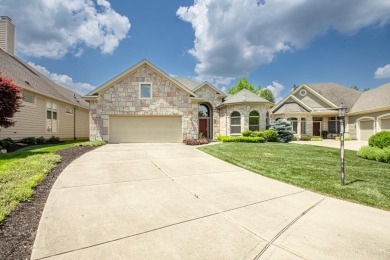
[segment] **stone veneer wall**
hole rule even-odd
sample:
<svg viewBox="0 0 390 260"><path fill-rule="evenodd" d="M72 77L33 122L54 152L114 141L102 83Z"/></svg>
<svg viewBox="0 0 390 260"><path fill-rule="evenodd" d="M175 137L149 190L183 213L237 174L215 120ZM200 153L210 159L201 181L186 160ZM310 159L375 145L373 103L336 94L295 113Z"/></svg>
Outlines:
<svg viewBox="0 0 390 260"><path fill-rule="evenodd" d="M222 97L214 90L206 85L195 92L198 96L204 99L204 102L201 103L209 103L212 107L212 113L213 117L211 121L213 125L212 124L213 138L215 139L217 134L220 133L220 117L219 110L215 108L222 103Z"/></svg>
<svg viewBox="0 0 390 260"><path fill-rule="evenodd" d="M148 66L144 65L130 75L99 94L97 102L90 102L90 140L102 140L109 141L109 115L137 116L182 116L182 125L183 139L188 138L196 138L198 131L198 104L191 102L189 93L181 89L165 77L162 76ZM139 86L143 82L152 83L152 99L140 99Z"/></svg>
<svg viewBox="0 0 390 260"><path fill-rule="evenodd" d="M264 131L266 128L266 114L269 109L264 105L258 105L252 104L254 105L229 105L224 107L220 109L220 118L221 116L220 125L220 131L221 135L230 135L230 116L232 112L236 111L240 113L241 117L241 133L244 131L249 129L249 113L254 110L260 113L260 131Z"/></svg>

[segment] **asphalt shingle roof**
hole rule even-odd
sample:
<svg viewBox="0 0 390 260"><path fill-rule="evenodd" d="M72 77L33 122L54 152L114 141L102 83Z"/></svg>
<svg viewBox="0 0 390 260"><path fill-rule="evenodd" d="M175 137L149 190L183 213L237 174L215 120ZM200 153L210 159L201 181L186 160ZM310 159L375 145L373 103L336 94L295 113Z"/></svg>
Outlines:
<svg viewBox="0 0 390 260"><path fill-rule="evenodd" d="M201 84L197 82L189 79L188 78L180 77L176 77L175 80L179 82L183 85L190 90L193 90Z"/></svg>
<svg viewBox="0 0 390 260"><path fill-rule="evenodd" d="M349 112L352 113L360 112L384 107L389 107L390 109L390 83L387 83L377 88L363 92L359 98L352 107Z"/></svg>
<svg viewBox="0 0 390 260"><path fill-rule="evenodd" d="M88 104L79 94L61 86L55 83L49 79L32 67L19 58L11 55L0 49L0 71L1 75L12 79L15 84L20 87L23 88L34 90L41 94L51 96L58 99L68 103L86 108L88 108Z"/></svg>
<svg viewBox="0 0 390 260"><path fill-rule="evenodd" d="M361 94L362 93L358 91L349 87L347 87L334 83L319 83L315 84L304 84L306 85L334 104L334 105L338 106L342 103L347 107L347 111L351 109L355 102L357 101Z"/></svg>
<svg viewBox="0 0 390 260"><path fill-rule="evenodd" d="M233 95L228 97L223 104L230 104L247 102L250 103L271 103L271 102L261 97L246 89L243 89L237 93Z"/></svg>

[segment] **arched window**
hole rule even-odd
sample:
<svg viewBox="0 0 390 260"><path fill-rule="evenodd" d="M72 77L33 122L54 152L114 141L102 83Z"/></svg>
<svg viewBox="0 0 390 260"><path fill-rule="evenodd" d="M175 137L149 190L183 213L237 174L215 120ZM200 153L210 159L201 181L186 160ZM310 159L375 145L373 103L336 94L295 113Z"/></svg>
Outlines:
<svg viewBox="0 0 390 260"><path fill-rule="evenodd" d="M206 105L202 104L200 106L199 104L198 113L199 117L210 117L210 114L209 109Z"/></svg>
<svg viewBox="0 0 390 260"><path fill-rule="evenodd" d="M249 130L254 131L259 131L259 127L260 119L259 113L256 111L251 111L249 114Z"/></svg>
<svg viewBox="0 0 390 260"><path fill-rule="evenodd" d="M241 116L239 112L235 111L231 114L230 118L231 134L241 134Z"/></svg>
<svg viewBox="0 0 390 260"><path fill-rule="evenodd" d="M305 118L301 118L301 134L306 134L306 119Z"/></svg>
<svg viewBox="0 0 390 260"><path fill-rule="evenodd" d="M297 118L291 117L293 118L287 118L287 122L288 120L291 124L291 131L295 134L297 134L297 130L298 122Z"/></svg>

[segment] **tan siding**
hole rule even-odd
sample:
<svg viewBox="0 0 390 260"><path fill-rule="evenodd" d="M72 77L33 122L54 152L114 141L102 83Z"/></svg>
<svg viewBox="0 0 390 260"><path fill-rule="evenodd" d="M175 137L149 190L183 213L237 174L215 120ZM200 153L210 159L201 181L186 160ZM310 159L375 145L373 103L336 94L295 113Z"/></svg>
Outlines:
<svg viewBox="0 0 390 260"><path fill-rule="evenodd" d="M315 95L310 92L310 90L306 90L307 94L305 96L301 96L299 92L295 93L294 96L306 105L312 108L329 108L332 106L330 105L319 98Z"/></svg>
<svg viewBox="0 0 390 260"><path fill-rule="evenodd" d="M73 115L69 115L65 113L65 108L68 104L51 99L41 95L35 95L35 104L32 104L24 102L22 107L19 112L16 113L14 118L16 122L15 126L8 128L0 128L0 139L9 137L15 140L19 140L25 137L38 137L42 136L49 139L52 135L60 137L62 139L73 139L74 135L73 130ZM57 117L58 123L58 133L46 132L46 101L50 101L58 105ZM81 114L82 116L77 126L80 127L80 134L84 137L88 137L88 110L81 108L77 111L83 111Z"/></svg>
<svg viewBox="0 0 390 260"><path fill-rule="evenodd" d="M76 131L76 135L77 139L88 139L89 137L89 111L86 109L80 108L76 110L76 127L77 127Z"/></svg>

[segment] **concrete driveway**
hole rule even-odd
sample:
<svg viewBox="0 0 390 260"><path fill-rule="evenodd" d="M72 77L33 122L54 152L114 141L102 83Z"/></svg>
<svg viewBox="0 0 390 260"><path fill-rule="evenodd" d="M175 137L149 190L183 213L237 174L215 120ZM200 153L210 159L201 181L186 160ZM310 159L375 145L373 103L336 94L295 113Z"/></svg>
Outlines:
<svg viewBox="0 0 390 260"><path fill-rule="evenodd" d="M67 167L56 182L49 196L39 227L32 254L33 259L259 259L390 259L390 212L363 206L327 197L257 175L212 157L192 147L179 144L111 144L99 148L82 156Z"/></svg>

